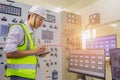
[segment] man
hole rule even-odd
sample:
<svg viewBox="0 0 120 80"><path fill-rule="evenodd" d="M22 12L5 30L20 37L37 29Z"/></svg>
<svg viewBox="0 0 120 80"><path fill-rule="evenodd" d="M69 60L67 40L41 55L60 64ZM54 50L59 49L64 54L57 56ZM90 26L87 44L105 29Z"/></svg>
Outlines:
<svg viewBox="0 0 120 80"><path fill-rule="evenodd" d="M8 34L8 38L6 42L7 42L5 47L5 51L7 60L7 66L6 73L7 77L10 77L10 80L35 80L36 76L36 70L37 60L36 55L41 55L45 50L45 46L40 46L40 45L35 48L34 37L34 32L33 34L34 29L38 29L42 24L43 22L46 18L46 11L44 7L37 5L33 6L29 11L30 14L28 16L28 20L24 23L16 25L11 26Z"/></svg>

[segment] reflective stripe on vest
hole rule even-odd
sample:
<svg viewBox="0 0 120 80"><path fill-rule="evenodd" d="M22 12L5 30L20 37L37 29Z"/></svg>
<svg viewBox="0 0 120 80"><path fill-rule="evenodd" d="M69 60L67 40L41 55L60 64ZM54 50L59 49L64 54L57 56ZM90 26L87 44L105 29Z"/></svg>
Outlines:
<svg viewBox="0 0 120 80"><path fill-rule="evenodd" d="M36 67L36 65L32 64L19 64L21 65L17 64L7 64L7 68L16 69L22 69L20 68L27 69L35 69Z"/></svg>
<svg viewBox="0 0 120 80"><path fill-rule="evenodd" d="M27 46L26 50L30 50L30 42L28 36L27 37Z"/></svg>
<svg viewBox="0 0 120 80"><path fill-rule="evenodd" d="M20 58L11 58L7 59L7 68L6 72L8 77L10 76L14 76L12 75L17 76L28 78L35 79L36 75L36 69L37 59L35 55L31 55L29 56L28 56ZM22 27L24 31L24 44L23 44L19 46L18 45L18 50L31 50L35 49L35 45L31 35L28 30L26 26L24 24L20 24L21 28Z"/></svg>

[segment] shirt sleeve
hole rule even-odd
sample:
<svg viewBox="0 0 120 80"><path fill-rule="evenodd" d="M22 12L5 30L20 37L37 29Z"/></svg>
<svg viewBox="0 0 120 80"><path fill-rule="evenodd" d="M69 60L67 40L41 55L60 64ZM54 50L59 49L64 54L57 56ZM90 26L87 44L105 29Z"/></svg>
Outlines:
<svg viewBox="0 0 120 80"><path fill-rule="evenodd" d="M22 28L23 27L18 26L20 25L16 25L12 27L9 32L8 35L6 42L5 50L3 50L7 53L13 52L17 50L17 46L21 43L24 37L24 32Z"/></svg>

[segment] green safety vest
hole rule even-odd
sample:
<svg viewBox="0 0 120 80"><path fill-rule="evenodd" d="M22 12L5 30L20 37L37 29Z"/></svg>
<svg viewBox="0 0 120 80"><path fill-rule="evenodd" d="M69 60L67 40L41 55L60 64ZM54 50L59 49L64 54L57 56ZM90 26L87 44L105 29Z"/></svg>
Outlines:
<svg viewBox="0 0 120 80"><path fill-rule="evenodd" d="M7 59L7 67L6 74L8 77L11 76L17 76L26 78L35 79L36 77L36 71L37 57L35 55L32 55L28 56L20 58L11 58ZM19 25L23 28L24 32L24 44L20 46L17 47L19 51L20 50L31 50L35 49L35 45L31 35L28 30L26 26L24 25L26 24L21 24Z"/></svg>

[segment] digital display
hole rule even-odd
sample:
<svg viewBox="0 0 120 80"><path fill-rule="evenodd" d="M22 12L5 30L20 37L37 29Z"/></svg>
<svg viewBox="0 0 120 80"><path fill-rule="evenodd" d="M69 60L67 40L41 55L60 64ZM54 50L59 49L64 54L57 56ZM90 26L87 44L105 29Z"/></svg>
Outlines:
<svg viewBox="0 0 120 80"><path fill-rule="evenodd" d="M80 73L86 75L92 76L100 78L105 78L105 53L104 49L91 49L89 50L71 50L69 56L69 68L68 66L69 71Z"/></svg>
<svg viewBox="0 0 120 80"><path fill-rule="evenodd" d="M45 40L53 40L53 32L52 31L42 30L42 39Z"/></svg>
<svg viewBox="0 0 120 80"><path fill-rule="evenodd" d="M21 8L9 5L3 4L0 3L0 13L12 15L19 16L21 16Z"/></svg>
<svg viewBox="0 0 120 80"><path fill-rule="evenodd" d="M0 35L1 37L9 35L8 34L9 26L7 25L0 25Z"/></svg>
<svg viewBox="0 0 120 80"><path fill-rule="evenodd" d="M112 80L120 80L120 48L115 48L117 49L110 49L110 56L111 66L112 72L111 70L112 74Z"/></svg>
<svg viewBox="0 0 120 80"><path fill-rule="evenodd" d="M99 37L90 39L89 38L86 42L86 49L105 49L106 55L106 57L110 57L110 53L109 50L115 48L116 48L116 35L108 35L106 36Z"/></svg>
<svg viewBox="0 0 120 80"><path fill-rule="evenodd" d="M54 15L47 14L47 22L55 23L56 21L56 19Z"/></svg>

